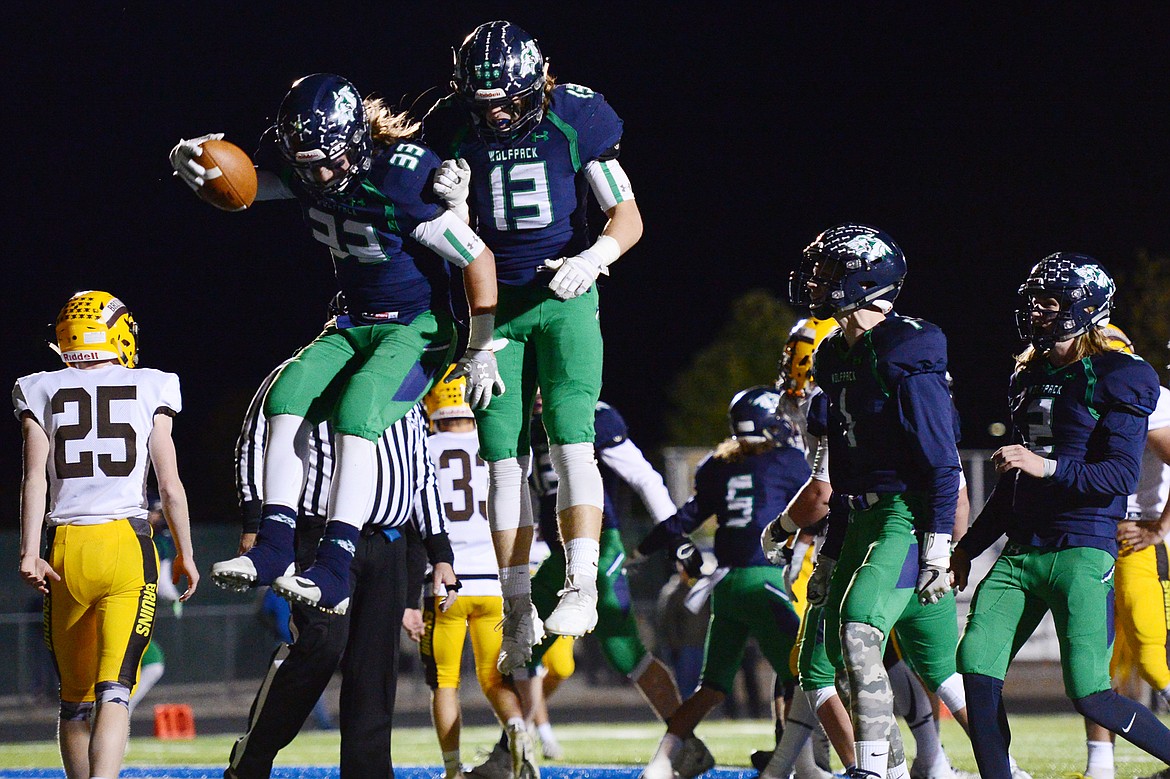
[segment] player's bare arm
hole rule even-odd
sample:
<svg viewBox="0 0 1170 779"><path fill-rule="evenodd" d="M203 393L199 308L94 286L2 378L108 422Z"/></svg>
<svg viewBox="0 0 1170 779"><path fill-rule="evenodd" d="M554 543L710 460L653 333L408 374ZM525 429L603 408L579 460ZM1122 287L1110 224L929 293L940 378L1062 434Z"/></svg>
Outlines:
<svg viewBox="0 0 1170 779"><path fill-rule="evenodd" d="M176 548L176 556L173 563L173 582L178 585L181 577L186 575L188 584L179 600L184 603L195 593L200 577L194 558L186 493L178 473L177 459L172 436L173 419L168 414L155 414L154 426L150 436L149 449L157 480L164 511Z"/></svg>
<svg viewBox="0 0 1170 779"><path fill-rule="evenodd" d="M20 576L25 583L42 593L48 594L47 578L60 581L62 577L41 557L40 550L48 485L46 469L49 451L49 440L47 434L31 415L26 414L22 420L23 452L23 470L21 500Z"/></svg>

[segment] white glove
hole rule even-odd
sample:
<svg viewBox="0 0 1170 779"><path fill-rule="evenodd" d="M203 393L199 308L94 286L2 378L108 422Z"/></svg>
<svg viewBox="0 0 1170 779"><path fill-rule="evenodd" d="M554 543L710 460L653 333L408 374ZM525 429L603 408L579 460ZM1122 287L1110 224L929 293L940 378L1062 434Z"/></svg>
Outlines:
<svg viewBox="0 0 1170 779"><path fill-rule="evenodd" d="M505 387L498 370L495 354L491 349L473 349L469 348L448 377L448 381L463 377L467 377L466 392L466 400L473 409L483 409L488 407L492 397L503 394Z"/></svg>
<svg viewBox="0 0 1170 779"><path fill-rule="evenodd" d="M817 559L807 585L807 592L808 606L823 606L827 599L832 574L837 561L820 554Z"/></svg>
<svg viewBox="0 0 1170 779"><path fill-rule="evenodd" d="M471 174L470 166L466 159L461 158L443 161L436 172L433 188L434 193L448 205L448 209L466 212L466 202L468 197Z"/></svg>
<svg viewBox="0 0 1170 779"><path fill-rule="evenodd" d="M785 565L789 556L787 552L786 544L790 534L782 526L781 519L777 518L766 526L761 535L761 547L766 558L772 565Z"/></svg>
<svg viewBox="0 0 1170 779"><path fill-rule="evenodd" d="M948 572L951 550L951 535L942 533L926 533L920 548L920 569L915 589L921 604L926 605L937 603L951 590L950 579Z"/></svg>
<svg viewBox="0 0 1170 779"><path fill-rule="evenodd" d="M788 594L793 601L797 601L794 586L803 568L804 561L810 545L807 541L803 541L798 538L792 549L790 560L785 568L784 575L785 586Z"/></svg>
<svg viewBox="0 0 1170 779"><path fill-rule="evenodd" d="M600 261L583 253L572 257L544 261L544 267L557 271L548 287L560 300L570 300L588 291L599 276L603 267Z"/></svg>
<svg viewBox="0 0 1170 779"><path fill-rule="evenodd" d="M169 160L174 170L174 174L181 179L193 190L197 190L205 184L206 169L194 159L202 154L202 143L209 140L220 140L224 137L222 133L213 133L187 140L182 140L170 151Z"/></svg>

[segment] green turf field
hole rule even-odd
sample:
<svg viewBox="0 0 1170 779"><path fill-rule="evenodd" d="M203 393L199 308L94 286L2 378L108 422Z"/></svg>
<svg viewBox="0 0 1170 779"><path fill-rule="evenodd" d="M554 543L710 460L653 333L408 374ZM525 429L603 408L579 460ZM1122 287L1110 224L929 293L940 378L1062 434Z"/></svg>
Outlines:
<svg viewBox="0 0 1170 779"><path fill-rule="evenodd" d="M1037 779L1053 779L1083 769L1085 752L1083 726L1074 716L1017 716L1012 717L1014 756ZM565 764L642 764L649 758L662 732L662 726L650 722L597 725L580 724L556 726L556 733L566 753ZM126 765L223 765L234 736L203 736L191 741L160 742L152 738L132 738ZM771 725L767 721L715 721L701 725L697 733L704 738L721 766L746 766L750 751L771 745ZM316 731L303 734L279 756L278 765L337 765L337 733ZM405 728L394 731L394 763L404 765L438 765L440 755L431 729ZM7 768L31 768L59 766L55 744L49 742L0 745L0 766ZM1117 779L1146 776L1165 767L1127 743L1120 742L1116 751ZM943 743L957 768L972 772L976 769L967 738L951 720L943 723ZM477 750L486 749L498 736L498 731L478 727L463 731L463 758L466 763L476 759Z"/></svg>

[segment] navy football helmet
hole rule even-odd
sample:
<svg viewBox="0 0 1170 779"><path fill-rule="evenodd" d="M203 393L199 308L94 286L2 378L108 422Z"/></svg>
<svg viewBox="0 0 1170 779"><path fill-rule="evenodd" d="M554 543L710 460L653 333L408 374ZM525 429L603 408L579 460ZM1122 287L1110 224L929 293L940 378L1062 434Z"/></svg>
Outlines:
<svg viewBox="0 0 1170 779"><path fill-rule="evenodd" d="M906 260L901 250L889 235L882 230L862 224L847 223L824 230L804 251L800 268L789 275L789 300L794 305L809 305L813 316L819 319L841 316L881 300L892 302L900 292L907 270Z"/></svg>
<svg viewBox="0 0 1170 779"><path fill-rule="evenodd" d="M369 172L372 162L372 144L361 96L348 80L332 74L318 73L301 78L292 85L278 111L276 129L279 149L284 159L308 187L323 193L340 192Z"/></svg>
<svg viewBox="0 0 1170 779"><path fill-rule="evenodd" d="M729 405L728 418L731 431L734 438L750 442L762 442L769 441L779 445L788 441L794 432L780 407L782 395L775 388L759 385L741 391L736 394Z"/></svg>
<svg viewBox="0 0 1170 779"><path fill-rule="evenodd" d="M544 110L545 62L535 39L518 26L506 21L494 21L480 25L463 42L456 52L452 86L467 105L478 133L488 145L510 145L526 137L542 119ZM493 109L507 107L507 117L494 120L490 115Z"/></svg>
<svg viewBox="0 0 1170 779"><path fill-rule="evenodd" d="M1106 322L1109 315L1116 286L1113 280L1097 261L1091 257L1077 253L1057 252L1043 259L1032 268L1025 282L1019 287L1018 292L1024 299L1024 306L1016 310L1016 323L1021 339L1029 341L1036 349L1047 350L1058 342L1070 339ZM1059 310L1048 311L1037 304L1042 298L1055 298L1059 304Z"/></svg>

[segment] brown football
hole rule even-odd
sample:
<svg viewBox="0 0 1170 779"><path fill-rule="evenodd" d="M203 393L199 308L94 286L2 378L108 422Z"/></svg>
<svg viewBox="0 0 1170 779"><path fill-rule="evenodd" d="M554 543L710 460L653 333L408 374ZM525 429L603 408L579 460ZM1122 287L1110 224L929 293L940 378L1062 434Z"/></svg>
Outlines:
<svg viewBox="0 0 1170 779"><path fill-rule="evenodd" d="M202 199L220 209L227 211L239 211L247 208L254 201L257 190L257 176L255 168L249 156L237 146L224 140L209 140L202 143L202 154L194 159L207 169L204 185L196 190Z"/></svg>

